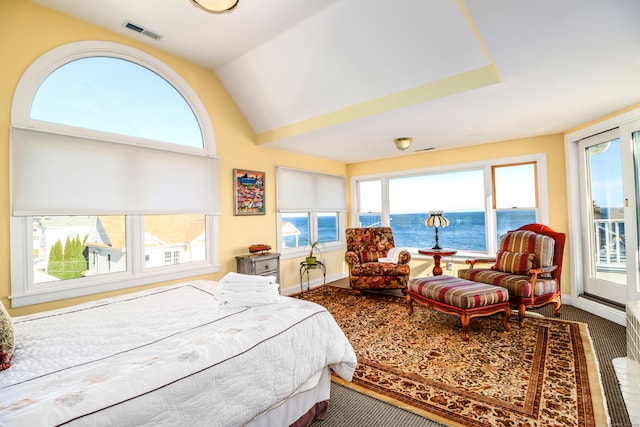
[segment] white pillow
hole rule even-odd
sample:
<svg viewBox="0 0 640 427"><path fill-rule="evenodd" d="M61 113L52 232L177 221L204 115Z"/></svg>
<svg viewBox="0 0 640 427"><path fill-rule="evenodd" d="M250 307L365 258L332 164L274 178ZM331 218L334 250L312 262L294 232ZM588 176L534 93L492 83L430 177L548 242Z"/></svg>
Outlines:
<svg viewBox="0 0 640 427"><path fill-rule="evenodd" d="M382 257L378 259L378 262L383 262L396 263L398 262L398 258L401 251L405 250L404 248L396 247L392 247L387 254L387 257Z"/></svg>

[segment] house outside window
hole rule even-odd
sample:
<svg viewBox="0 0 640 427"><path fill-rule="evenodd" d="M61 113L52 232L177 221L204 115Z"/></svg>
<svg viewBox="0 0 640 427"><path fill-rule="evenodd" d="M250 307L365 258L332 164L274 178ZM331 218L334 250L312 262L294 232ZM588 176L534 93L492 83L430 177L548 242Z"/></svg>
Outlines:
<svg viewBox="0 0 640 427"><path fill-rule="evenodd" d="M354 224L359 227L391 226L396 245L414 250L433 247L435 240L434 230L423 225L431 211L443 211L443 215L450 221L450 226L439 229L439 246L455 248L460 253L478 253L492 255L496 252L500 237L508 231L529 223L547 223L546 188L546 175L538 172L547 168L544 154L509 159L454 165L443 168L408 171L377 176L353 177L353 206L358 206L354 215Z"/></svg>
<svg viewBox="0 0 640 427"><path fill-rule="evenodd" d="M215 141L208 113L194 92L180 76L160 61L136 49L114 43L93 41L71 43L48 52L33 63L23 76L18 86L12 112L11 143L12 208L11 225L12 271L12 303L15 307L219 271L217 244L217 217L220 213L219 198L219 162L215 155ZM169 263L165 262L164 253L169 253Z"/></svg>

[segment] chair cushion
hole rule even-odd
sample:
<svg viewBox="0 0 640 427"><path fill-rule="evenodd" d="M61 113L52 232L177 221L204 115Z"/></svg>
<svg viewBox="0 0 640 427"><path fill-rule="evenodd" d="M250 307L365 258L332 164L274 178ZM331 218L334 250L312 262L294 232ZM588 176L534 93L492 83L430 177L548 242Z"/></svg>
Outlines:
<svg viewBox="0 0 640 427"><path fill-rule="evenodd" d="M509 295L508 290L504 288L466 280L450 276L435 276L433 277L424 277L411 279L408 285L408 289L413 292L431 300L444 303L458 308L467 309L486 306L509 301Z"/></svg>
<svg viewBox="0 0 640 427"><path fill-rule="evenodd" d="M468 280L499 286L506 288L511 296L530 298L532 294L531 276L512 274L490 269L476 268L478 269L463 269L458 271L458 277ZM545 295L554 293L557 289L557 280L548 278L538 278L535 283L535 296Z"/></svg>
<svg viewBox="0 0 640 427"><path fill-rule="evenodd" d="M502 250L497 252L495 265L490 268L508 273L519 274L527 274L533 267L535 258L535 254L531 253L517 252L513 252Z"/></svg>
<svg viewBox="0 0 640 427"><path fill-rule="evenodd" d="M408 275L395 275L391 276L350 276L350 284L353 289L404 289L407 287Z"/></svg>
<svg viewBox="0 0 640 427"><path fill-rule="evenodd" d="M351 271L351 276L388 276L409 275L410 271L410 268L408 264L400 264L381 262L370 262L352 266Z"/></svg>
<svg viewBox="0 0 640 427"><path fill-rule="evenodd" d="M555 242L553 238L545 235L526 230L511 231L502 236L500 243L499 250L520 253L531 253L535 254L535 258L533 262L533 268L547 267L553 265L554 250Z"/></svg>

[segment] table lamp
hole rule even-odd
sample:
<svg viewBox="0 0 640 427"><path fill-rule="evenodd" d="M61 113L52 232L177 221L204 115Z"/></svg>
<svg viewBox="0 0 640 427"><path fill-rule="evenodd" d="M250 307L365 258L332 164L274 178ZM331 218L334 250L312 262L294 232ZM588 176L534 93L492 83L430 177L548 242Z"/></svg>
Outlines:
<svg viewBox="0 0 640 427"><path fill-rule="evenodd" d="M438 243L438 227L445 227L449 225L449 220L442 215L442 211L430 211L430 216L426 219L424 224L428 227L435 227L435 246L431 249L442 249Z"/></svg>

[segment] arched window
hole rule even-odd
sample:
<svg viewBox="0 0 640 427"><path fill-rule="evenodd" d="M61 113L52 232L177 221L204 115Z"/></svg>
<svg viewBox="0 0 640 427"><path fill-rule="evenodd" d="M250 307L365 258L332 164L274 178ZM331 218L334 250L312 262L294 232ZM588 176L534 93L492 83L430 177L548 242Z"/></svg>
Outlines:
<svg viewBox="0 0 640 427"><path fill-rule="evenodd" d="M11 150L11 184L12 306L20 306L219 271L216 229L219 212L219 162L215 155L215 140L207 112L197 95L181 77L162 62L136 49L108 42L77 42L54 49L36 60L26 71L17 86L12 107Z"/></svg>
<svg viewBox="0 0 640 427"><path fill-rule="evenodd" d="M190 106L178 91L167 81L152 71L136 63L127 60L111 57L97 57L93 56L75 60L60 67L47 76L38 89L33 100L31 111L31 119L129 136L193 147L203 148L203 139L198 122Z"/></svg>

